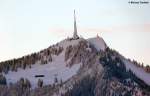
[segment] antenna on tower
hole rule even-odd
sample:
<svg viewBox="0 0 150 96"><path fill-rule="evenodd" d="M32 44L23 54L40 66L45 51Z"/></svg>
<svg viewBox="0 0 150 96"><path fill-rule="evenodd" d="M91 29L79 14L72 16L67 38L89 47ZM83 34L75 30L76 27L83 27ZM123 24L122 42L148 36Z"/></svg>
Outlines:
<svg viewBox="0 0 150 96"><path fill-rule="evenodd" d="M74 12L74 30L73 39L78 39L80 37L77 35L77 31L76 20L75 9Z"/></svg>

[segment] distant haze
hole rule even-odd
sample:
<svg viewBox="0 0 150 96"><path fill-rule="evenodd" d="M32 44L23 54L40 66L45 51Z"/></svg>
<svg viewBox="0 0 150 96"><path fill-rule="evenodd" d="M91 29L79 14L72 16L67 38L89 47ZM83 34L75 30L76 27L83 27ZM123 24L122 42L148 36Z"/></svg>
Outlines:
<svg viewBox="0 0 150 96"><path fill-rule="evenodd" d="M134 59L140 62L144 62L144 64L150 64L150 60L149 56L150 52L150 4L143 4L139 5L129 4L127 0L0 0L0 61L6 60L19 57L30 53L39 51L66 38L67 36L71 37L73 34L73 10L76 9L77 20L78 34L85 38L89 38L97 35L98 34L103 37L109 47L115 49L125 56L129 58Z"/></svg>

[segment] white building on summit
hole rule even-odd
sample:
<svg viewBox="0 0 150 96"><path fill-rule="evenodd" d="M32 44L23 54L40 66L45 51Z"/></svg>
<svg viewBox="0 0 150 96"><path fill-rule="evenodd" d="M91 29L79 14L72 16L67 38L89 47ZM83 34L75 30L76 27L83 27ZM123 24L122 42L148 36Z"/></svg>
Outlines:
<svg viewBox="0 0 150 96"><path fill-rule="evenodd" d="M78 39L79 37L77 34L77 30L76 21L75 10L74 11L74 30L73 39Z"/></svg>

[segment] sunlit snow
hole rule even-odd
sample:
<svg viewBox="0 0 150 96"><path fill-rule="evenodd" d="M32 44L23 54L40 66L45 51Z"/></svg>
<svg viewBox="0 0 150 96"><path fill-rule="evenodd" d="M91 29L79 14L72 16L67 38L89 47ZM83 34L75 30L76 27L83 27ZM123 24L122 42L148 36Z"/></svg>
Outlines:
<svg viewBox="0 0 150 96"><path fill-rule="evenodd" d="M30 68L24 69L26 70L20 69L19 68L17 72L15 72L9 71L9 73L5 75L7 80L8 85L10 82L13 83L17 82L21 77L26 78L31 82L33 88L37 86L37 83L39 78L43 79L44 83L44 85L51 84L55 83L54 82L55 75L59 80L65 81L70 78L74 75L75 75L79 68L80 68L80 64L76 64L71 67L72 68L66 67L66 64L64 60L64 53L63 53L58 56L53 57L54 61L50 63L42 65L38 64L33 65L31 69ZM44 75L44 77L35 77L35 75Z"/></svg>

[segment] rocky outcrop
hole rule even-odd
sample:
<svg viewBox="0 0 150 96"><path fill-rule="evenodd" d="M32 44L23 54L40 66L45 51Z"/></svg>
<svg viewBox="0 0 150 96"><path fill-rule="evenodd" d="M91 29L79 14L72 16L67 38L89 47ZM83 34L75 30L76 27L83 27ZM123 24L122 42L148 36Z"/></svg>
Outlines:
<svg viewBox="0 0 150 96"><path fill-rule="evenodd" d="M70 67L74 64L77 64L81 62L85 59L84 56L86 53L87 55L88 50L85 49L88 47L88 42L84 41L86 40L81 40L83 41L80 41L78 45L74 45L74 46L71 45L66 48L65 55L65 61L67 62L67 66L71 66Z"/></svg>

